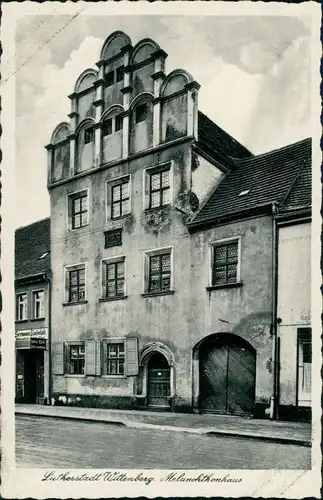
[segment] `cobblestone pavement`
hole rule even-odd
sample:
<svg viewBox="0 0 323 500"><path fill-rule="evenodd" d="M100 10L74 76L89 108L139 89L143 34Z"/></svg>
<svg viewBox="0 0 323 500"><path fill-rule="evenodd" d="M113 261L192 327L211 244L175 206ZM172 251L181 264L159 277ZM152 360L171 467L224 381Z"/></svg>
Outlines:
<svg viewBox="0 0 323 500"><path fill-rule="evenodd" d="M208 469L309 469L311 464L310 448L293 445L280 444L240 438L211 436L167 431L161 430L135 429L100 423L16 415L16 458L18 467L93 468L113 468Z"/></svg>

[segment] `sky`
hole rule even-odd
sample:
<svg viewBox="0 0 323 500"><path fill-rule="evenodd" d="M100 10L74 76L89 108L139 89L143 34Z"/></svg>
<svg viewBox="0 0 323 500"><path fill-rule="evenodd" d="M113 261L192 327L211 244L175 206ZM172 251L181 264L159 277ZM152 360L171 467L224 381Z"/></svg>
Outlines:
<svg viewBox="0 0 323 500"><path fill-rule="evenodd" d="M47 188L47 153L44 146L49 143L52 132L59 122L68 120L67 115L71 110L68 95L73 92L74 83L81 72L87 68L96 66L104 40L115 30L121 30L129 35L134 46L141 38L152 37L168 54L166 61L166 73L178 68L187 69L201 86L199 93L199 109L255 154L272 150L308 137L310 128L310 47L311 39L309 19L291 16L195 16L90 16L81 15L48 15L24 16L17 22L16 37L16 144L15 177L16 190L15 227L23 226L48 216L50 212Z"/></svg>

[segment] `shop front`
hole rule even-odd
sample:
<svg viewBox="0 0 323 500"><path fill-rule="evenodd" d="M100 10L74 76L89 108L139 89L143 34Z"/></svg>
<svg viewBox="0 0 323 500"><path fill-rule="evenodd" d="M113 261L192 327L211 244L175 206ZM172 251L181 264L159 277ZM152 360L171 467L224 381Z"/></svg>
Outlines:
<svg viewBox="0 0 323 500"><path fill-rule="evenodd" d="M16 331L16 403L45 404L48 402L48 333L47 328Z"/></svg>

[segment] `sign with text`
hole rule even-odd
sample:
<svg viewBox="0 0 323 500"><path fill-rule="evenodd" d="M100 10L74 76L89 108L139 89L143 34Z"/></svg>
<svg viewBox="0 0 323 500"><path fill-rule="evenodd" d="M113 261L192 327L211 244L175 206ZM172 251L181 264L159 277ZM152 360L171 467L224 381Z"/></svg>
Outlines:
<svg viewBox="0 0 323 500"><path fill-rule="evenodd" d="M37 328L20 330L16 330L15 334L16 338L35 337L39 338L48 339L48 328L43 327L45 328Z"/></svg>
<svg viewBox="0 0 323 500"><path fill-rule="evenodd" d="M45 351L46 347L46 339L42 338L31 337L30 340L30 348L44 349Z"/></svg>

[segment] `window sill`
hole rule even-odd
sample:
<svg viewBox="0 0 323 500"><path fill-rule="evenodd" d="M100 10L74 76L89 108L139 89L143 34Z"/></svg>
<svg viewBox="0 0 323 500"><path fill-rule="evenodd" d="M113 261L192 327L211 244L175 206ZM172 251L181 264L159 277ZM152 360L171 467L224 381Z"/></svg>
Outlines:
<svg viewBox="0 0 323 500"><path fill-rule="evenodd" d="M107 374L101 376L103 377L101 378L106 379L125 379L127 378L126 375L105 375Z"/></svg>
<svg viewBox="0 0 323 500"><path fill-rule="evenodd" d="M157 296L170 295L174 294L174 290L166 290L168 291L151 292L147 292L140 295L145 298L148 297L153 297Z"/></svg>
<svg viewBox="0 0 323 500"><path fill-rule="evenodd" d="M84 374L64 374L64 377L69 378L84 378L87 376Z"/></svg>
<svg viewBox="0 0 323 500"><path fill-rule="evenodd" d="M69 233L73 233L73 232L81 230L86 228L90 225L88 224L81 226L77 228L75 228L69 227L68 230Z"/></svg>
<svg viewBox="0 0 323 500"><path fill-rule="evenodd" d="M121 221L123 220L131 217L131 212L117 217L112 217L108 219L107 218L107 222L114 221Z"/></svg>
<svg viewBox="0 0 323 500"><path fill-rule="evenodd" d="M27 323L29 323L27 322L31 320L25 319L21 320L16 320L15 322L20 324Z"/></svg>
<svg viewBox="0 0 323 500"><path fill-rule="evenodd" d="M241 281L234 283L229 283L214 285L206 287L207 292L208 291L211 291L219 289L236 288L241 287L243 286L243 282Z"/></svg>
<svg viewBox="0 0 323 500"><path fill-rule="evenodd" d="M63 307L70 306L85 304L86 304L89 302L86 300L82 301L74 302L64 302L62 303Z"/></svg>
<svg viewBox="0 0 323 500"><path fill-rule="evenodd" d="M45 317L39 317L41 318L36 318L30 319L31 322L44 321L45 319Z"/></svg>
<svg viewBox="0 0 323 500"><path fill-rule="evenodd" d="M128 296L126 295L122 296L114 297L107 297L99 298L99 302L112 302L114 301L127 299Z"/></svg>
<svg viewBox="0 0 323 500"><path fill-rule="evenodd" d="M145 209L145 213L150 213L157 212L164 209L167 209L171 208L172 205L170 204L166 204L156 207L148 207Z"/></svg>

